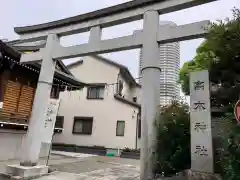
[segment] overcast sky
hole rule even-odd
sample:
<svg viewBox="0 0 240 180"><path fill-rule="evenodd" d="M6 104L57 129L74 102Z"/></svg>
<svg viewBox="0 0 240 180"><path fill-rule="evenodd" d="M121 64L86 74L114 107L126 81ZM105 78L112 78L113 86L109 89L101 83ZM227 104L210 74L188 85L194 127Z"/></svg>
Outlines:
<svg viewBox="0 0 240 180"><path fill-rule="evenodd" d="M13 27L29 25L41 23L77 15L100 9L106 7L129 1L130 0L52 0L6 0L0 0L5 2L1 4L1 13L0 20L1 24L0 33L0 39L6 39L11 40L19 38L13 31ZM203 20L212 20L223 19L232 15L231 10L234 6L240 8L240 0L218 0L218 1L192 8L160 16L160 20L169 20L174 22L178 25L180 25ZM139 50L131 50L122 52L107 54L106 56L114 60L127 66L136 78L138 75L138 66ZM142 21L139 21L109 28L103 30L103 39L116 37L126 35L130 35L135 30L142 28ZM203 40L201 39L181 42L180 46L181 60L181 65L185 62L192 59L194 57L196 49ZM83 34L63 38L60 42L64 45L71 45L85 43L88 39L88 32Z"/></svg>

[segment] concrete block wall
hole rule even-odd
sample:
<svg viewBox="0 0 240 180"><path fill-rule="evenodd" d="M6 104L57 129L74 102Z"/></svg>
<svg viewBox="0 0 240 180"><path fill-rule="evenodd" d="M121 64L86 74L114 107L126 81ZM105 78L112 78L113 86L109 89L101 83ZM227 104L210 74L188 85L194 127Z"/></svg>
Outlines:
<svg viewBox="0 0 240 180"><path fill-rule="evenodd" d="M23 142L23 139L26 133L26 131L5 130L0 130L0 161L10 160L15 159L20 159L21 151L21 146ZM50 144L44 144L43 142L42 146L40 156L41 157L47 158L50 146Z"/></svg>
<svg viewBox="0 0 240 180"><path fill-rule="evenodd" d="M0 161L2 161L10 159L16 159L19 157L20 153L20 149L25 132L20 131L16 131L2 130L0 132L0 146L1 144L0 151Z"/></svg>

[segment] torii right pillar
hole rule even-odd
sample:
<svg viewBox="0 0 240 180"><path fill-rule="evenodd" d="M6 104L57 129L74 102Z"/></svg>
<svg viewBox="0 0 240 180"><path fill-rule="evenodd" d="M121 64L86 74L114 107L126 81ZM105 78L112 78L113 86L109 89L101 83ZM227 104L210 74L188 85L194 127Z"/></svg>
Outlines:
<svg viewBox="0 0 240 180"><path fill-rule="evenodd" d="M143 65L141 70L142 78L142 98L141 96L142 104L142 125L141 123L142 128L141 149L141 155L140 159L141 159L140 165L141 171L140 176L140 180L145 180L153 178L152 168L153 166L152 156L155 152L155 145L156 135L155 130L154 123L158 110L160 99L160 76L161 70L159 66L159 48L157 40L158 35L159 23L159 13L154 10L144 12L143 35L143 42L142 53Z"/></svg>

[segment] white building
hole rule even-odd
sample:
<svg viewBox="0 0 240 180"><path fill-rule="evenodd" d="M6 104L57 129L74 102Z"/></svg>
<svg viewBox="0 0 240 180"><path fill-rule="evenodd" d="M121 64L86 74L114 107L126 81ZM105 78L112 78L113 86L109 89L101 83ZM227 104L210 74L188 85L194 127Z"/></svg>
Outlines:
<svg viewBox="0 0 240 180"><path fill-rule="evenodd" d="M63 133L57 133L54 137L54 143L74 144L81 146L103 146L107 148L118 148L122 149L126 147L131 148L135 148L139 146L138 133L138 120L140 109L140 86L131 75L127 67L111 61L100 56L88 56L75 63L68 65L69 69L74 76L84 82L89 84L89 86L80 91L66 91L60 94L61 101L58 115L64 117Z"/></svg>
<svg viewBox="0 0 240 180"><path fill-rule="evenodd" d="M160 88L160 104L163 105L170 104L174 97L175 98L179 98L180 94L180 87L178 83L177 83L179 75L180 65L180 46L178 42L173 42L175 43L171 43L163 44L159 45L159 61L162 73L161 72L160 82L159 80ZM173 27L178 26L174 23L169 21L161 21L159 26L167 27L171 26ZM142 63L142 51L140 51L139 76L141 76ZM141 83L141 78L140 81L140 85Z"/></svg>

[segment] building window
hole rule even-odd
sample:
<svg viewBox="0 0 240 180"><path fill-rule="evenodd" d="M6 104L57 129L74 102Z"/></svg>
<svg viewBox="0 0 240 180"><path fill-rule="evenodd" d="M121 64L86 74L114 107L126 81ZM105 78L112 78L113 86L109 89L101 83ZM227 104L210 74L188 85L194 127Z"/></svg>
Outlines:
<svg viewBox="0 0 240 180"><path fill-rule="evenodd" d="M90 87L88 88L87 97L89 99L104 99L104 88L105 90L104 86L98 86L96 87Z"/></svg>
<svg viewBox="0 0 240 180"><path fill-rule="evenodd" d="M63 129L64 120L64 116L56 116L55 128L58 128Z"/></svg>
<svg viewBox="0 0 240 180"><path fill-rule="evenodd" d="M93 118L91 117L74 117L73 131L71 132L74 134L81 134L90 135L92 134Z"/></svg>
<svg viewBox="0 0 240 180"><path fill-rule="evenodd" d="M125 128L125 121L117 121L116 130L116 136L124 136Z"/></svg>

